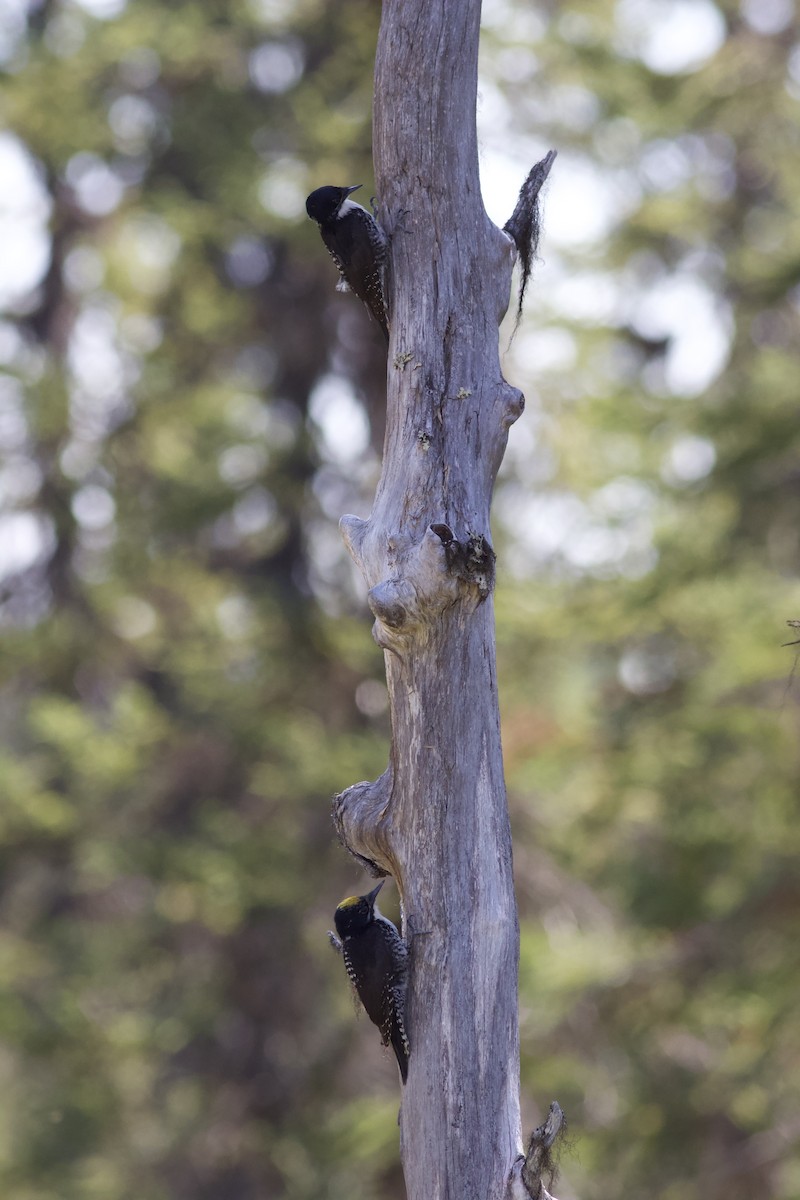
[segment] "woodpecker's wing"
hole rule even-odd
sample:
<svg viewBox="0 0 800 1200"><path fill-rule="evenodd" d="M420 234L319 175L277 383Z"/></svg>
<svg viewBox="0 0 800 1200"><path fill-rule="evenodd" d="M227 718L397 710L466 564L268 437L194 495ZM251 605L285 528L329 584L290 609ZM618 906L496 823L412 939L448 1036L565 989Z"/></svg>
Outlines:
<svg viewBox="0 0 800 1200"><path fill-rule="evenodd" d="M392 1045L404 1082L407 1074L409 1047L404 1021L407 963L407 948L394 925L379 915L364 932L344 940L343 951L347 972L370 1019L379 1029L384 1045Z"/></svg>
<svg viewBox="0 0 800 1200"><path fill-rule="evenodd" d="M320 230L324 242L336 265L341 277L352 291L366 304L388 338L388 325L383 292L383 267L385 262L387 246L386 236L381 228L363 208L356 204L331 227L321 226Z"/></svg>
<svg viewBox="0 0 800 1200"><path fill-rule="evenodd" d="M356 936L345 938L343 944L343 954L348 975L373 1023L381 1027L383 1019L384 980L391 988L404 987L407 967L407 948L394 925L380 916L366 929Z"/></svg>
<svg viewBox="0 0 800 1200"><path fill-rule="evenodd" d="M401 1015L400 1019L395 1025L390 1035L390 1041L398 1063L403 1084L407 1083L409 1051L409 1045Z"/></svg>

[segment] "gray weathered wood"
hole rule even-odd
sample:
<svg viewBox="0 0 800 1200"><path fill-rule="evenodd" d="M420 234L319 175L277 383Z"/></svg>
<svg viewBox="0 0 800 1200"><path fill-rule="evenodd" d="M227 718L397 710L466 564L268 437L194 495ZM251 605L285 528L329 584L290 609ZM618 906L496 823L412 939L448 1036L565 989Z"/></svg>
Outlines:
<svg viewBox="0 0 800 1200"><path fill-rule="evenodd" d="M387 424L382 475L369 521L346 516L341 523L345 540L367 583L376 640L384 648L392 718L391 761L381 780L356 785L337 798L337 821L348 847L397 879L411 954L408 1024L412 1049L401 1114L402 1156L409 1200L501 1200L520 1179L519 1061L517 991L518 932L499 726L491 591L493 555L485 553L492 490L510 426L522 412L522 395L502 380L497 328L509 301L515 247L485 214L479 186L475 117L480 0L384 0L375 79L374 145L380 220L391 237L389 292L391 334L387 386Z"/></svg>

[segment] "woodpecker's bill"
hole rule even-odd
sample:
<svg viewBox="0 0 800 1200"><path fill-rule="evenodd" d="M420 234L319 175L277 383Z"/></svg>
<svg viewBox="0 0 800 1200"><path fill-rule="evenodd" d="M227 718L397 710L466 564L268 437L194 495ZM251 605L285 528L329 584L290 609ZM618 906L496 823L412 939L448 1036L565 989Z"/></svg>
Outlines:
<svg viewBox="0 0 800 1200"><path fill-rule="evenodd" d="M389 334L383 286L383 271L388 243L384 232L370 213L360 205L348 198L362 184L349 187L325 186L317 189L308 196L306 203L307 215L318 223L322 238L340 273L339 290L352 290L366 305L382 329L388 342Z"/></svg>
<svg viewBox="0 0 800 1200"><path fill-rule="evenodd" d="M371 1021L379 1028L384 1046L391 1044L399 1065L402 1081L406 1083L410 1050L404 1023L404 1015L407 975L407 948L394 924L379 913L376 903L377 895L383 885L383 881L368 895L345 898L336 909L334 920L340 940L330 935L334 945L342 951L348 975Z"/></svg>

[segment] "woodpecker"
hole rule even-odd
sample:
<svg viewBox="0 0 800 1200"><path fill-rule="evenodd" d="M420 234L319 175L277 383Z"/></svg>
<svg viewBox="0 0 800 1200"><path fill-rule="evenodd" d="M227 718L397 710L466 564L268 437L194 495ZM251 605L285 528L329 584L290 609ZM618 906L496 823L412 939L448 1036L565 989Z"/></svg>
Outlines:
<svg viewBox="0 0 800 1200"><path fill-rule="evenodd" d="M307 215L318 223L322 238L338 269L340 276L338 290L351 290L363 301L380 326L388 342L389 334L383 287L383 271L388 244L386 235L372 215L363 207L347 197L363 184L348 187L326 186L316 189L306 198Z"/></svg>
<svg viewBox="0 0 800 1200"><path fill-rule="evenodd" d="M377 908L376 899L384 880L373 891L363 896L352 896L343 900L335 910L334 921L339 938L330 933L331 943L342 952L347 973L370 1019L379 1028L384 1045L391 1045L397 1059L403 1084L407 1081L408 1060L410 1049L404 1023L404 1014L407 978L407 947L394 924L382 915Z"/></svg>

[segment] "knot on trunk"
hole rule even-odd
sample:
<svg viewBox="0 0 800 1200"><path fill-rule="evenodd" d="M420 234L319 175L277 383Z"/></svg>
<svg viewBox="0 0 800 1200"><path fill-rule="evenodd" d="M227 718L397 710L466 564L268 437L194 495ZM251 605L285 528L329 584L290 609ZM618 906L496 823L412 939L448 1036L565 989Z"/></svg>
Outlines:
<svg viewBox="0 0 800 1200"><path fill-rule="evenodd" d="M448 571L452 576L477 591L479 601L487 598L494 586L496 556L488 541L483 535L471 533L462 541L457 540L452 531L446 524L438 523L429 527L442 542Z"/></svg>
<svg viewBox="0 0 800 1200"><path fill-rule="evenodd" d="M503 405L502 428L507 431L520 417L525 409L525 395L518 389L504 382L502 387Z"/></svg>
<svg viewBox="0 0 800 1200"><path fill-rule="evenodd" d="M392 771L390 766L375 782L363 781L353 785L334 797L332 803L334 824L341 843L360 863L369 874L376 878L390 874L397 880L398 868L391 849L391 823L389 814L393 783Z"/></svg>
<svg viewBox="0 0 800 1200"><path fill-rule="evenodd" d="M396 574L372 587L368 594L368 603L376 619L373 634L379 645L401 655L407 645L425 634L432 623L448 608L461 599L477 604L487 598L493 588L495 573L495 555L487 539L482 534L470 533L462 540L457 539L449 526L442 522L429 525L421 541L410 546L395 567Z"/></svg>

